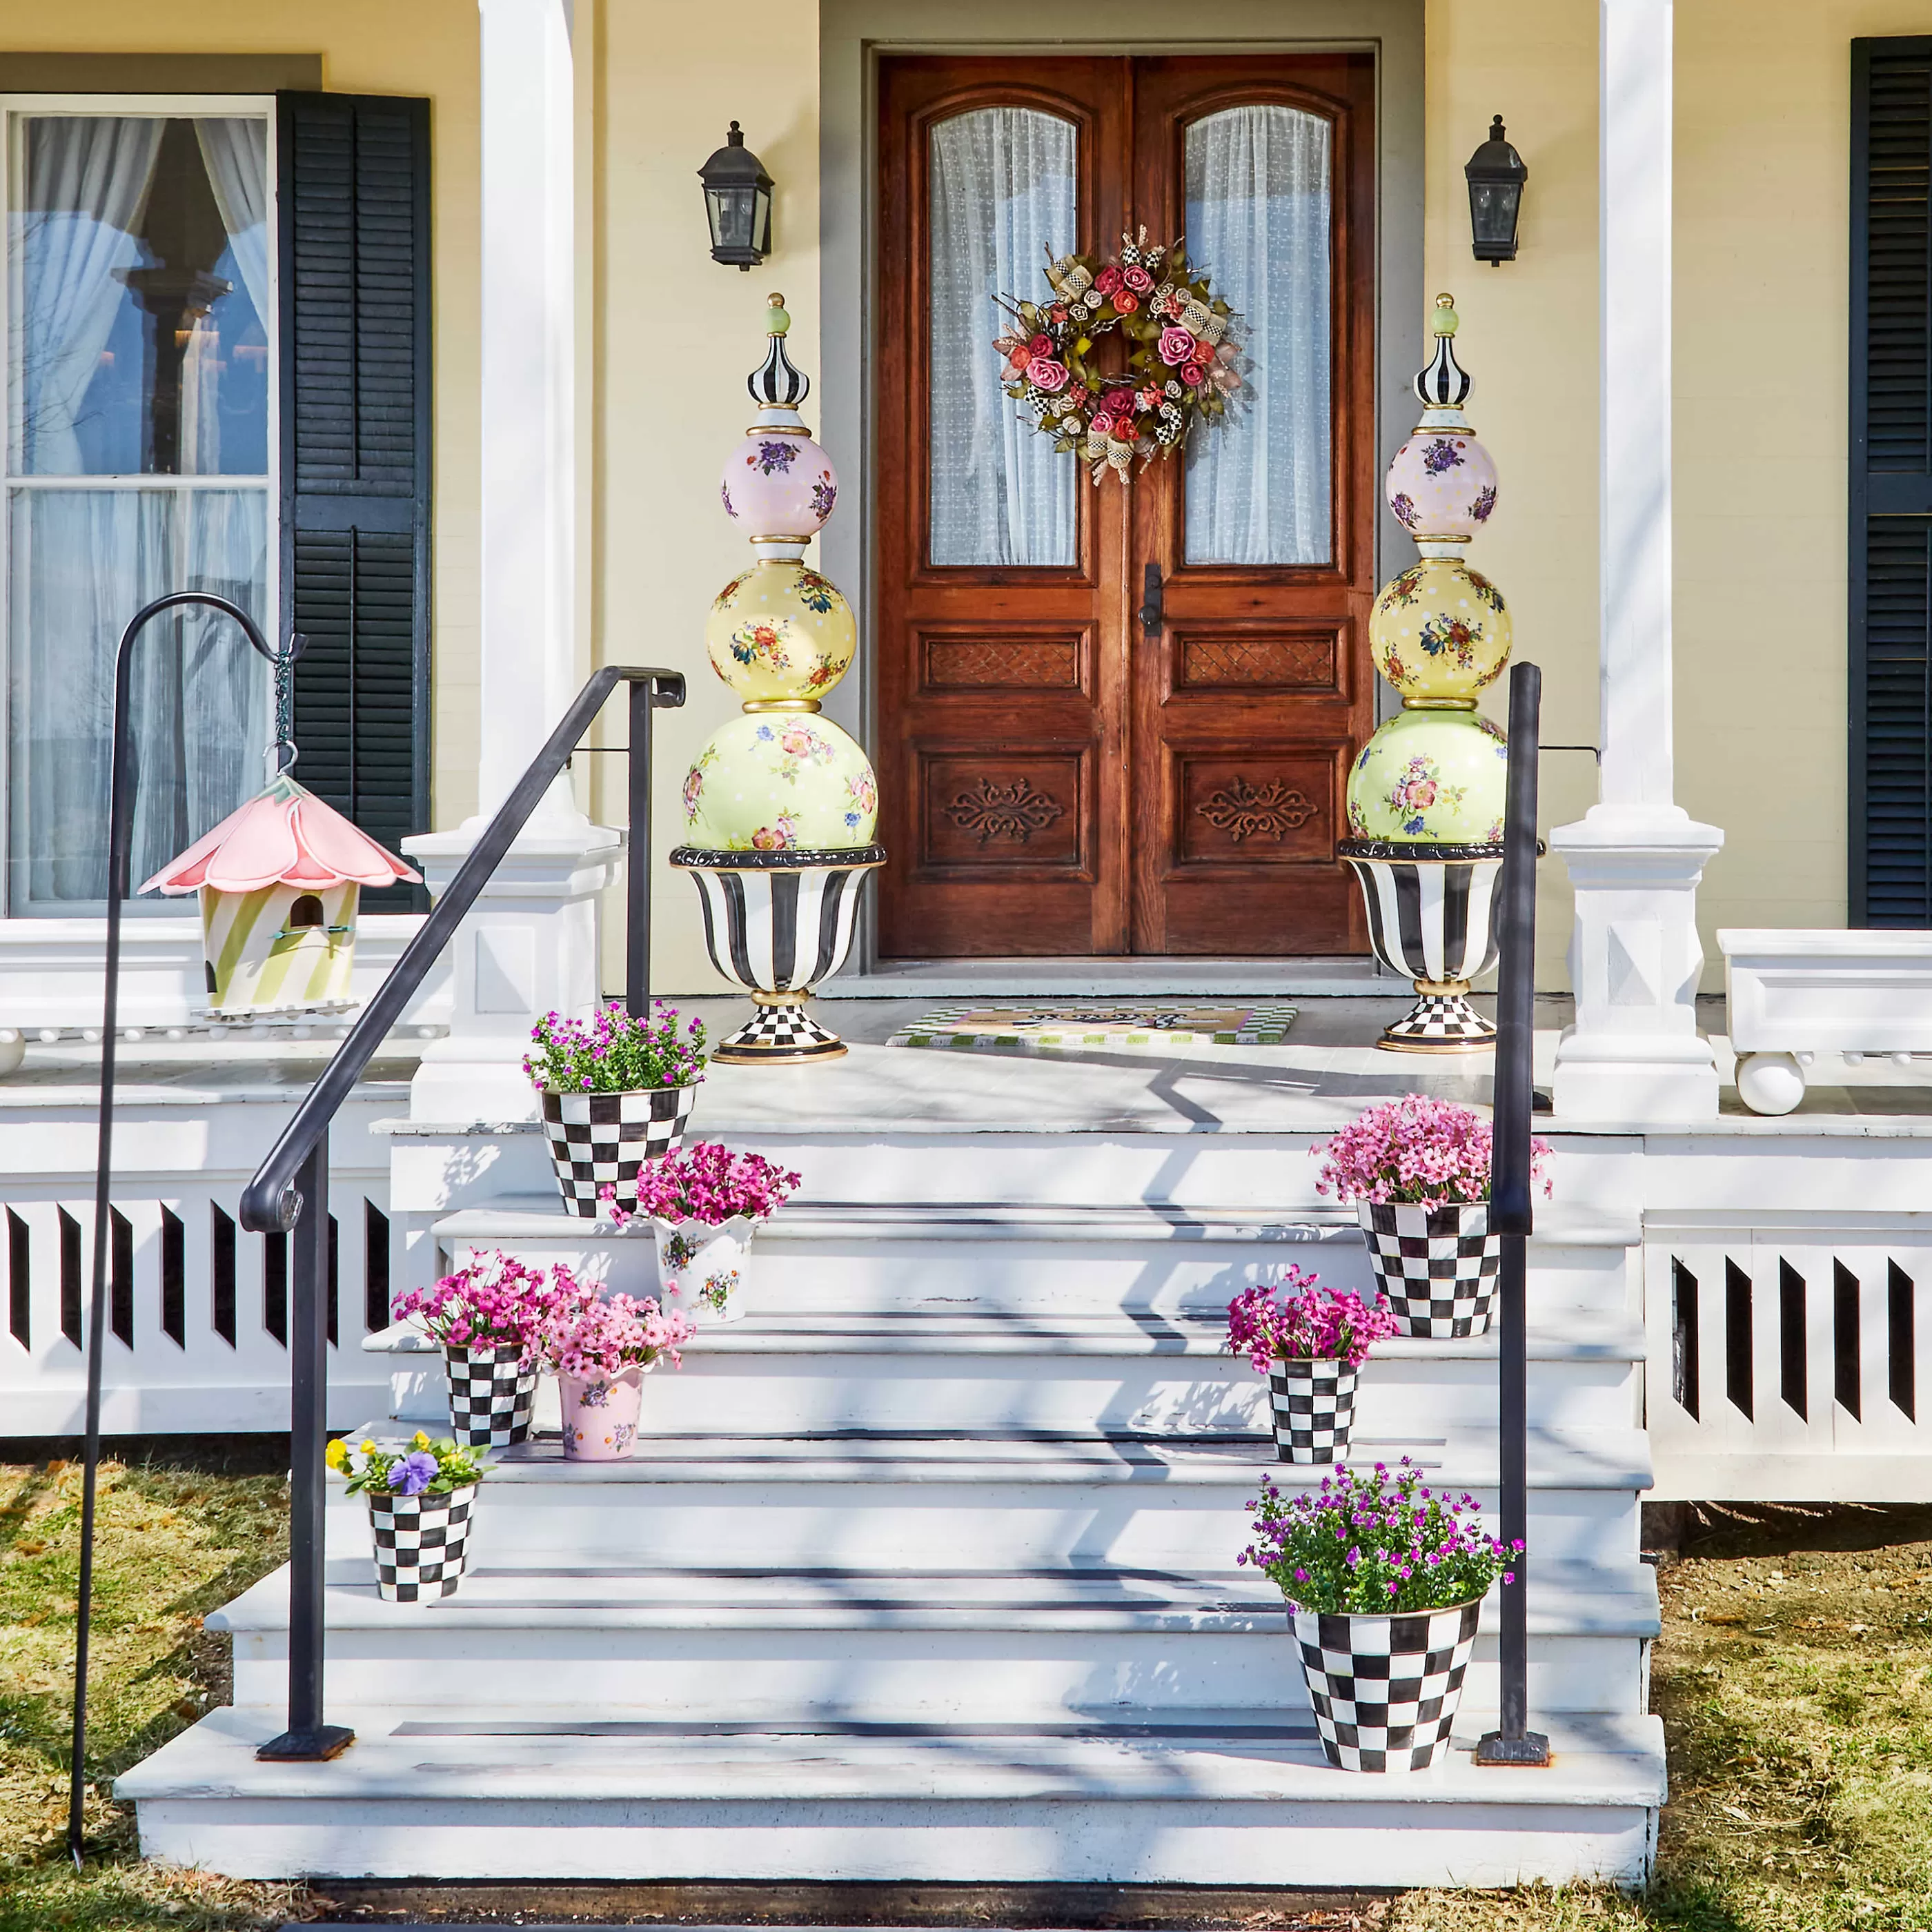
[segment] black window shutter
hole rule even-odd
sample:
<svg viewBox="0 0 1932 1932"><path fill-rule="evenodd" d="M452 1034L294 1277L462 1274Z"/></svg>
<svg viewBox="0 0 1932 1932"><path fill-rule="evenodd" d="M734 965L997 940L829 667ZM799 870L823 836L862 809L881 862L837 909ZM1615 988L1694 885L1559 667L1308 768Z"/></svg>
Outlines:
<svg viewBox="0 0 1932 1932"><path fill-rule="evenodd" d="M428 102L419 99L285 92L278 97L280 364L282 623L309 640L295 676L294 724L302 782L389 849L429 826L430 292ZM421 887L400 886L364 894L366 908L397 911L427 903Z"/></svg>
<svg viewBox="0 0 1932 1932"><path fill-rule="evenodd" d="M1852 107L1849 573L1850 921L1855 927L1932 927L1932 38L1858 40L1852 43Z"/></svg>

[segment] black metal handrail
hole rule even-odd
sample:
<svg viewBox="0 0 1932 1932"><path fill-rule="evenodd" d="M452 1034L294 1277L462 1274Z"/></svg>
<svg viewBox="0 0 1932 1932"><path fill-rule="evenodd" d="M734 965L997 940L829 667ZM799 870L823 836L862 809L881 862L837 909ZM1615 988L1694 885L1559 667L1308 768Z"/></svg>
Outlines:
<svg viewBox="0 0 1932 1932"><path fill-rule="evenodd" d="M682 675L659 668L606 666L592 676L506 797L306 1096L241 1196L239 1219L248 1230L266 1234L292 1232L290 1321L291 1448L290 1682L286 1730L257 1749L262 1760L311 1761L334 1757L353 1742L353 1732L323 1720L325 1449L326 1438L328 1131L330 1124L550 786L618 684L629 685L626 1006L641 1018L649 1007L651 712L682 706L686 690Z"/></svg>

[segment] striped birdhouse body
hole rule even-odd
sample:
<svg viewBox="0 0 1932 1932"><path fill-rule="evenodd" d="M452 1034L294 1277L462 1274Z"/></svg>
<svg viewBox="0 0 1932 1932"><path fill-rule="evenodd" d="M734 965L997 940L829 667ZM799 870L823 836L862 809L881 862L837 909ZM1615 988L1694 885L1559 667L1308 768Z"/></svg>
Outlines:
<svg viewBox="0 0 1932 1932"><path fill-rule="evenodd" d="M170 895L200 894L209 1013L233 1018L340 1006L350 1003L356 912L361 887L418 880L418 874L284 773L142 886Z"/></svg>

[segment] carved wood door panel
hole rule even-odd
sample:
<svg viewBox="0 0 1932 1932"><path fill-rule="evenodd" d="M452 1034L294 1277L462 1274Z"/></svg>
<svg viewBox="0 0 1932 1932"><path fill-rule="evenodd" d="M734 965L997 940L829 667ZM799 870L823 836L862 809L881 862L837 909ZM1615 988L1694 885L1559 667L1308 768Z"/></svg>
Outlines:
<svg viewBox="0 0 1932 1932"><path fill-rule="evenodd" d="M881 74L877 556L882 836L894 856L881 877L881 951L888 957L1364 950L1352 895L1331 854L1349 757L1372 723L1362 633L1372 590L1370 69L1343 56L1273 59L889 58ZM1180 459L1097 488L1000 393L992 294L1042 290L1045 254L1113 248L1131 218L1166 239L1198 216L1228 262L1193 250L1223 287L1240 269L1276 372L1258 382L1228 442L1264 433L1248 460ZM1151 563L1160 570L1164 621L1150 629L1136 616Z"/></svg>

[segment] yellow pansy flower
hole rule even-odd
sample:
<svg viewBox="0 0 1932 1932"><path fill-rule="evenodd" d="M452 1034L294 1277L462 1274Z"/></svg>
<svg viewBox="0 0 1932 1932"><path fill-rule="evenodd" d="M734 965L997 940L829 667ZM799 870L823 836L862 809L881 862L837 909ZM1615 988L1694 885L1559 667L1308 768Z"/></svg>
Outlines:
<svg viewBox="0 0 1932 1932"><path fill-rule="evenodd" d="M419 1430L412 1438L412 1448L416 1450L426 1450L430 1446L430 1439L424 1432Z"/></svg>
<svg viewBox="0 0 1932 1932"><path fill-rule="evenodd" d="M349 1460L346 1444L340 1438L332 1440L328 1443L325 1452L325 1462L329 1468L340 1471L346 1470Z"/></svg>

